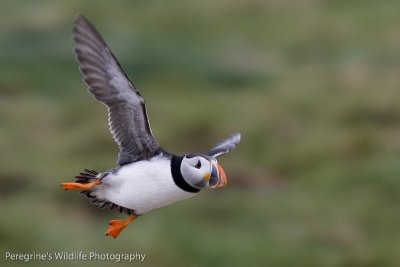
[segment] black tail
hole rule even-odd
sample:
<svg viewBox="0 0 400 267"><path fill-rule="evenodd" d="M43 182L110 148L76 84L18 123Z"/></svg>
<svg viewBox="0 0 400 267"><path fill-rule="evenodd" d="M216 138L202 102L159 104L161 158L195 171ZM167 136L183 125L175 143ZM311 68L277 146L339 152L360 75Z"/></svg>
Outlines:
<svg viewBox="0 0 400 267"><path fill-rule="evenodd" d="M75 176L75 181L76 183L80 183L85 184L90 182L96 179L96 177L98 174L99 173L93 170L84 169L84 171L79 173L79 175Z"/></svg>

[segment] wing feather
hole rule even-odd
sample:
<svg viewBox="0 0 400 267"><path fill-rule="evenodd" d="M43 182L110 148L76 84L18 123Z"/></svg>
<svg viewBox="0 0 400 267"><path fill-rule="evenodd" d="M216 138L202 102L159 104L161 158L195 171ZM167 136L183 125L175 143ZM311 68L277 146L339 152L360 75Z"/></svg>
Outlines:
<svg viewBox="0 0 400 267"><path fill-rule="evenodd" d="M129 79L101 36L90 22L82 16L78 15L75 21L73 29L73 39L75 43L75 51L80 68L84 77L84 81L88 86L88 90L97 99L108 107L108 119L110 131L112 134L120 149L118 164L122 165L139 160L151 158L162 150L153 135L148 120L144 99Z"/></svg>
<svg viewBox="0 0 400 267"><path fill-rule="evenodd" d="M206 154L213 157L218 157L229 152L234 149L241 139L241 134L239 133L234 133L229 137L226 139L225 139L216 145L209 151Z"/></svg>

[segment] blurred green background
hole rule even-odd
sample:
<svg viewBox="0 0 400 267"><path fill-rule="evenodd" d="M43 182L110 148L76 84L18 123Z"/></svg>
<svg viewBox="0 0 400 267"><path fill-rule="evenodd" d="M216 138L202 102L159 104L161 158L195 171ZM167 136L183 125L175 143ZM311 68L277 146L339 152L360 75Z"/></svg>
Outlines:
<svg viewBox="0 0 400 267"><path fill-rule="evenodd" d="M132 266L140 262L50 262L34 261L29 263L5 261L5 251L19 253L76 251L106 253L146 253L145 266L400 266L400 90L400 1L316 1L312 0L162 1L18 1L5 0L0 3L0 261L2 266ZM133 81L145 98L154 134L165 149L178 154L205 150L235 130L243 134L242 142L234 152L220 159L228 175L229 186L221 190L209 190L196 197L147 214L133 223L115 240L104 236L109 220L126 217L114 211L99 210L76 192L64 192L59 186L59 182L70 181L83 167L105 172L116 165L117 147L108 131L105 108L86 92L72 52L71 22L77 13L82 13L96 25Z"/></svg>

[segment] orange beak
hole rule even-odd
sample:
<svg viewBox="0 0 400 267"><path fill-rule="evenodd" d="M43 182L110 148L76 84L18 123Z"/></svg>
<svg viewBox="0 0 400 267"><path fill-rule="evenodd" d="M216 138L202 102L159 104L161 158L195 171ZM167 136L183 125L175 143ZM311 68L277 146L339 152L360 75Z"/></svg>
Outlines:
<svg viewBox="0 0 400 267"><path fill-rule="evenodd" d="M217 166L219 173L219 183L214 187L218 188L223 187L227 185L227 179L224 169L220 166L222 165L217 164Z"/></svg>
<svg viewBox="0 0 400 267"><path fill-rule="evenodd" d="M227 185L227 178L224 170L217 162L213 163L215 162L212 163L212 167L211 176L209 182L209 187L212 188L219 188L223 187Z"/></svg>

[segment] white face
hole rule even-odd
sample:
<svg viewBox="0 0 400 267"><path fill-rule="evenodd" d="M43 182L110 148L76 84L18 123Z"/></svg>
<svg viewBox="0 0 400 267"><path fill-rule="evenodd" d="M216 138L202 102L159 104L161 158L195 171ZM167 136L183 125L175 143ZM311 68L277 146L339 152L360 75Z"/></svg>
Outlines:
<svg viewBox="0 0 400 267"><path fill-rule="evenodd" d="M197 188L202 188L209 185L209 181L211 176L211 172L212 168L211 163L209 160L202 156L196 156L190 157L185 156L181 163L181 173L186 182L193 186Z"/></svg>

